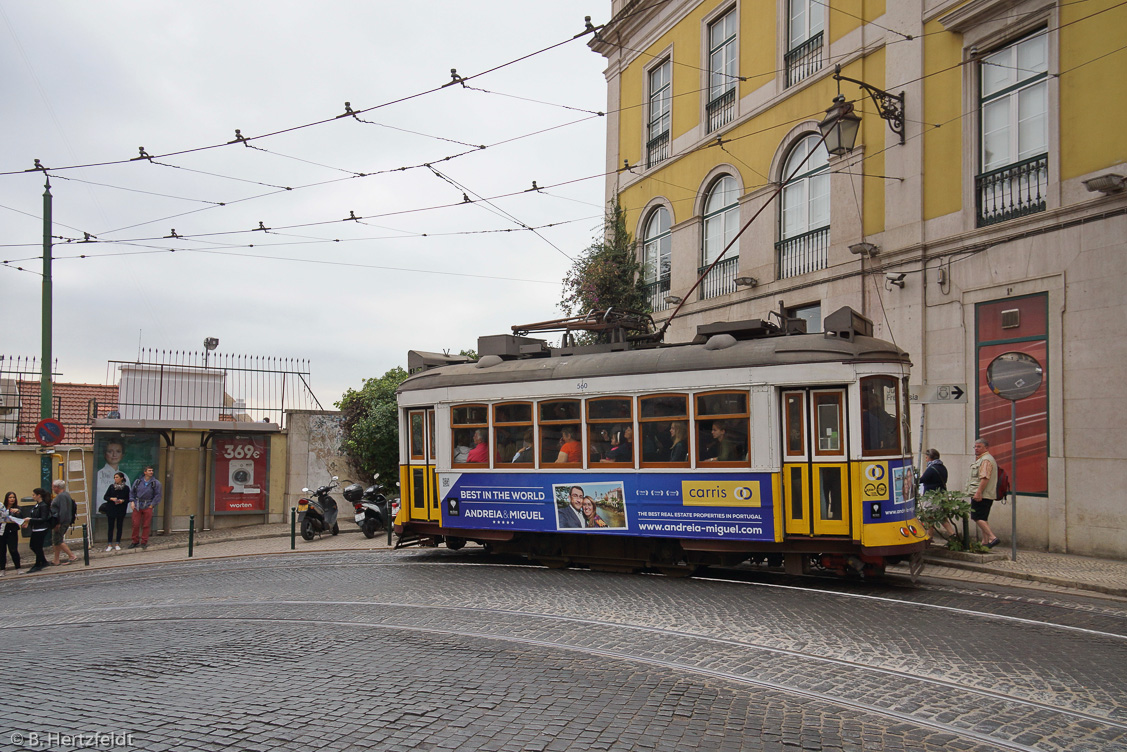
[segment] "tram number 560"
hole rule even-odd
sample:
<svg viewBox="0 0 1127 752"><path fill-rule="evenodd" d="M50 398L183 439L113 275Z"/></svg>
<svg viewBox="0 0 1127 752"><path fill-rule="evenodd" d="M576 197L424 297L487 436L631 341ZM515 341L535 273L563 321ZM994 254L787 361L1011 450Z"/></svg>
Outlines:
<svg viewBox="0 0 1127 752"><path fill-rule="evenodd" d="M576 387L577 391L584 391L588 389L588 385L586 381L577 382Z"/></svg>

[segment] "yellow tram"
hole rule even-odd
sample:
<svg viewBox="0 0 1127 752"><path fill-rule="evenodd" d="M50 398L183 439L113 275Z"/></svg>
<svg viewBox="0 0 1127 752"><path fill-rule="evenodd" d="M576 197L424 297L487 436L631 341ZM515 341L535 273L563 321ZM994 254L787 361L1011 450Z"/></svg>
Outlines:
<svg viewBox="0 0 1127 752"><path fill-rule="evenodd" d="M824 333L807 334L799 321L744 321L702 325L692 344L659 344L618 325L608 312L585 318L585 328L603 332L603 343L578 347L566 331L561 348L517 334L480 338L478 361L414 351L409 356L410 377L399 388L402 505L394 524L403 544L419 542L458 548L473 540L496 551L519 553L551 566L578 564L617 569L650 569L685 575L704 565L733 565L742 561L784 563L789 572L807 572L814 568L869 574L882 572L887 561L918 560L927 539L915 514L915 480L910 457L907 402L910 361L906 352L872 336L872 323L846 307L826 318Z"/></svg>

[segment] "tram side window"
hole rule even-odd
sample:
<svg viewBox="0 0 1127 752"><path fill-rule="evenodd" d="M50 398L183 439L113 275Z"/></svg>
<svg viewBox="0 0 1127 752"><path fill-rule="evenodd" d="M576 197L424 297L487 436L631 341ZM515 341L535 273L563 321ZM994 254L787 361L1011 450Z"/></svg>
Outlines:
<svg viewBox="0 0 1127 752"><path fill-rule="evenodd" d="M639 415L643 465L689 466L689 438L688 399L686 395L664 394L641 397L639 403Z"/></svg>
<svg viewBox="0 0 1127 752"><path fill-rule="evenodd" d="M724 392L696 395L697 408L696 415L698 461L726 465L744 465L748 458L748 433L749 427L748 396L746 392Z"/></svg>
<svg viewBox="0 0 1127 752"><path fill-rule="evenodd" d="M454 464L488 465L489 459L487 413L487 405L460 405L452 408L451 413L453 455L452 460Z"/></svg>
<svg viewBox="0 0 1127 752"><path fill-rule="evenodd" d="M541 464L581 466L583 459L580 400L553 400L539 403Z"/></svg>
<svg viewBox="0 0 1127 752"><path fill-rule="evenodd" d="M591 462L610 463L626 466L632 466L634 462L632 401L630 397L609 397L587 400L588 448Z"/></svg>
<svg viewBox="0 0 1127 752"><path fill-rule="evenodd" d="M899 397L897 380L890 376L871 376L862 378L860 385L862 415L861 416L862 444L863 454L891 455L900 453L900 444Z"/></svg>
<svg viewBox="0 0 1127 752"><path fill-rule="evenodd" d="M412 411L409 413L410 429L410 456L412 460L420 460L424 459L424 420L425 416L423 411Z"/></svg>
<svg viewBox="0 0 1127 752"><path fill-rule="evenodd" d="M531 403L507 403L494 405L494 444L496 461L500 464L513 464L529 466L533 465L533 438L532 407Z"/></svg>

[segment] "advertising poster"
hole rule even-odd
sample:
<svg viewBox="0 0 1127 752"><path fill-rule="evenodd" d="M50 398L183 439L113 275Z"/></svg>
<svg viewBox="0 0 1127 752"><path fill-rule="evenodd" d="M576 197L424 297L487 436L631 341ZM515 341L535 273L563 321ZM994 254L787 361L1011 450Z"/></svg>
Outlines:
<svg viewBox="0 0 1127 752"><path fill-rule="evenodd" d="M216 436L214 440L213 490L214 514L229 514L264 513L266 509L268 486L268 458L269 436Z"/></svg>
<svg viewBox="0 0 1127 752"><path fill-rule="evenodd" d="M94 488L96 502L93 507L99 506L109 486L113 484L114 473L123 472L127 486L142 476L144 468L152 464L159 480L159 435L151 433L138 434L125 432L96 432L94 436L94 452L96 469Z"/></svg>
<svg viewBox="0 0 1127 752"><path fill-rule="evenodd" d="M606 533L685 538L720 538L773 541L775 537L771 476L765 473L710 474L706 479L699 475L665 474L614 475L610 474L497 474L443 473L439 474L443 527L590 534Z"/></svg>
<svg viewBox="0 0 1127 752"><path fill-rule="evenodd" d="M916 515L915 497L916 489L916 479L910 460L899 459L887 461L862 461L861 466L861 500L867 510L863 517L865 524L875 523L908 521Z"/></svg>

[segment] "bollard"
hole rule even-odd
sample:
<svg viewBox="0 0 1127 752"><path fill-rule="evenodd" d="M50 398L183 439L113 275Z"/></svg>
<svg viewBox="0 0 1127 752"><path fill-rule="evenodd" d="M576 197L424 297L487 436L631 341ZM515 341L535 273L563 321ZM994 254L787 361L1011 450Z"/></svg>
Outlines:
<svg viewBox="0 0 1127 752"><path fill-rule="evenodd" d="M89 539L88 530L88 524L83 523L82 527L83 547L83 554L84 566L90 566L90 561Z"/></svg>
<svg viewBox="0 0 1127 752"><path fill-rule="evenodd" d="M291 550L296 550L296 507L291 507Z"/></svg>
<svg viewBox="0 0 1127 752"><path fill-rule="evenodd" d="M188 557L193 558L194 542L194 514L189 516L189 527L188 550Z"/></svg>
<svg viewBox="0 0 1127 752"><path fill-rule="evenodd" d="M963 543L965 551L970 551L970 546L969 515L963 515Z"/></svg>

